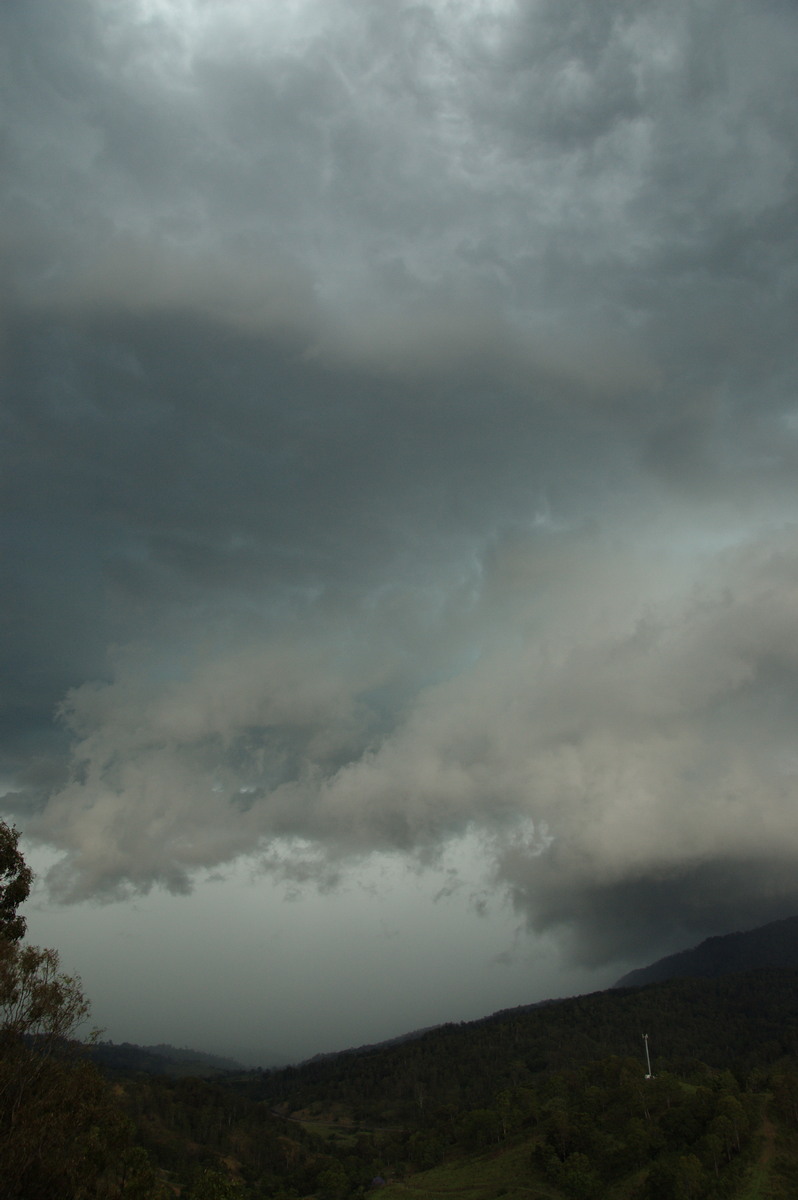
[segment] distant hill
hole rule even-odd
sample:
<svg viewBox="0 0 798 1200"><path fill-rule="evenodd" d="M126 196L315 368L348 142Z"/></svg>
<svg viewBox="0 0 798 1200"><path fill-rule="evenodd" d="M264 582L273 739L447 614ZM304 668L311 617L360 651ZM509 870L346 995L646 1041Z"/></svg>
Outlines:
<svg viewBox="0 0 798 1200"><path fill-rule="evenodd" d="M634 970L618 980L614 987L636 987L682 977L711 978L763 968L798 968L798 916L771 923L752 930L709 938L693 948L670 955L642 968Z"/></svg>
<svg viewBox="0 0 798 1200"><path fill-rule="evenodd" d="M366 1054L396 1046L424 1036L428 1033L440 1027L436 1025L421 1028L401 1034L377 1043L368 1043L335 1051L318 1053L306 1060L302 1060L298 1065L303 1066L305 1062L315 1063L342 1055L349 1055ZM284 1065L292 1065L294 1064L275 1064L275 1070Z"/></svg>
<svg viewBox="0 0 798 1200"><path fill-rule="evenodd" d="M125 1042L121 1044L109 1041L97 1043L90 1048L90 1056L99 1067L124 1072L144 1072L155 1075L187 1076L192 1075L210 1076L222 1072L243 1070L242 1065L235 1060L185 1048L177 1048L168 1044L160 1044L153 1046L142 1046Z"/></svg>

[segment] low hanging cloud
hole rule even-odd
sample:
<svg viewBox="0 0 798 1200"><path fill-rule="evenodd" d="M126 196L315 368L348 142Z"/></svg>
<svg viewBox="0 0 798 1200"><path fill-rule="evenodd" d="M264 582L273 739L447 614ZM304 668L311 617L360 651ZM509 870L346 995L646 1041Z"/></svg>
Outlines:
<svg viewBox="0 0 798 1200"><path fill-rule="evenodd" d="M76 737L71 782L51 799L30 830L70 852L51 880L66 898L147 888L156 883L183 890L198 867L215 867L243 853L260 852L271 868L325 885L341 867L377 851L401 852L427 863L466 831L482 836L486 866L536 931L564 927L576 953L592 962L638 949L672 925L703 928L744 914L782 912L798 901L794 872L794 797L798 771L792 714L798 685L798 533L789 530L710 558L700 583L663 604L640 607L638 562L612 581L614 595L630 584L628 602L601 613L610 591L600 546L581 550L576 568L588 593L561 619L534 631L535 598L513 596L498 633L490 633L492 613L506 587L507 558L530 569L541 548L526 538L488 565L468 622L468 638L483 634L478 656L446 679L419 685L399 703L397 665L377 647L364 647L359 664L339 654L331 631L312 650L301 644L255 646L201 663L184 679L157 680L129 664L107 685L83 685L68 696L63 715Z"/></svg>

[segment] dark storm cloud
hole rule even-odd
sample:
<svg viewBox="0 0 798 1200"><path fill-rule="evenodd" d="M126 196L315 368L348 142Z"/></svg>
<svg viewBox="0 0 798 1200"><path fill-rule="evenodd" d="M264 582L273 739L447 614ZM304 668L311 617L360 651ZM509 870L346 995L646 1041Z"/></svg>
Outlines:
<svg viewBox="0 0 798 1200"><path fill-rule="evenodd" d="M790 909L794 615L796 207L795 14L784 4L477 3L420 5L131 3L35 2L2 9L8 127L4 142L4 444L7 522L4 687L7 784L35 818L35 831L67 854L53 882L70 896L189 885L193 870L257 849L273 870L330 880L349 860L388 848L431 861L450 837L481 830L497 876L537 929L568 927L583 958L609 956L672 924L698 928L735 919L716 880L733 878L751 913ZM68 780L58 779L60 741L71 740Z"/></svg>

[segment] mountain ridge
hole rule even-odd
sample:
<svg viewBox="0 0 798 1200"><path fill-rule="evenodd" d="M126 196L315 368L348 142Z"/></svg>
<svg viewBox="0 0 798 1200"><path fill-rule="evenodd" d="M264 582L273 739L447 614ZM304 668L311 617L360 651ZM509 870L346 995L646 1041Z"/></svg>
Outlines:
<svg viewBox="0 0 798 1200"><path fill-rule="evenodd" d="M694 947L671 954L625 974L611 988L637 987L681 977L702 978L715 978L723 975L765 968L798 968L798 916L793 916L747 930L709 937Z"/></svg>

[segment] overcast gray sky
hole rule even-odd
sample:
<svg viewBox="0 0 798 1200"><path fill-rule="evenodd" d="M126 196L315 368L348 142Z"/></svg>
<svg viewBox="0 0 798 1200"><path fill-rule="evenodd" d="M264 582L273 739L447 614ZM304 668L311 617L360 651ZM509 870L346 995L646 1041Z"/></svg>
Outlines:
<svg viewBox="0 0 798 1200"><path fill-rule="evenodd" d="M798 399L797 304L798 9L783 0L137 0L9 0L0 7L3 106L0 294L3 482L2 790L40 877L29 928L80 972L110 1037L302 1055L608 982L627 968L705 936L798 912Z"/></svg>

